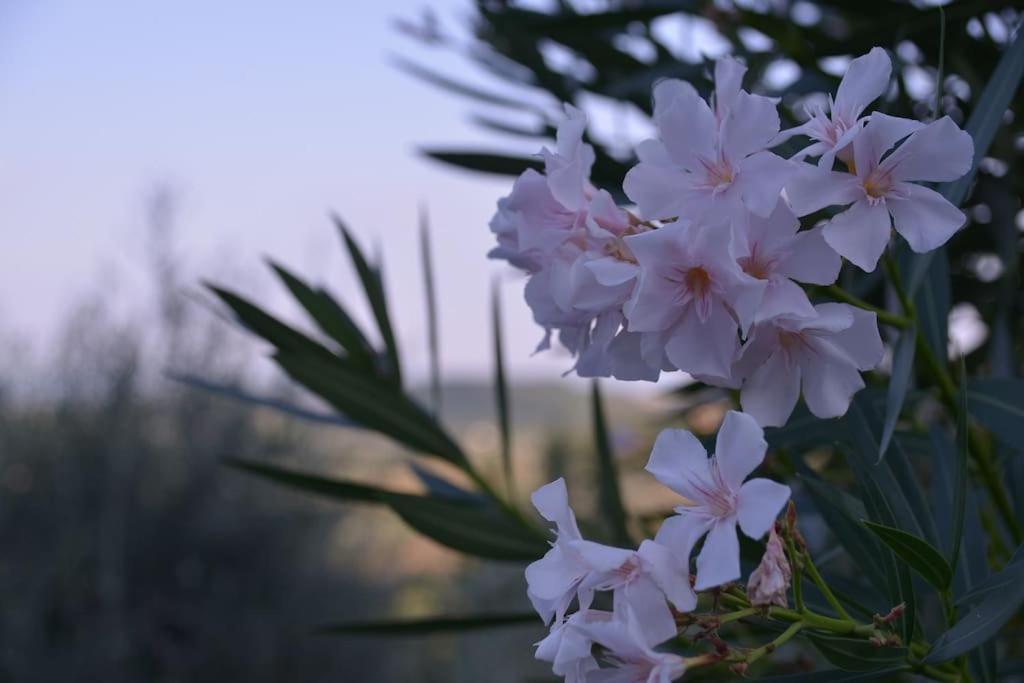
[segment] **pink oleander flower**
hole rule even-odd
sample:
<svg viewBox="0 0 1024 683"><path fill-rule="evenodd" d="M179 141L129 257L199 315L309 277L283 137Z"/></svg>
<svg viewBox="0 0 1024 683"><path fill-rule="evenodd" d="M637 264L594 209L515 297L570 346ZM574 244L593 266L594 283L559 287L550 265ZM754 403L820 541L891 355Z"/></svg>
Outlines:
<svg viewBox="0 0 1024 683"><path fill-rule="evenodd" d="M655 86L653 120L658 132L658 139L644 141L637 149L639 163L626 174L623 186L627 196L637 204L642 215L649 219L681 218L701 223L720 224L743 218L747 212L766 217L773 209L780 192L793 169L794 164L766 150L779 132L779 118L774 100L750 94L738 88L744 68L736 62L728 60L716 67L715 111L704 101L689 83L673 79L661 81Z"/></svg>
<svg viewBox="0 0 1024 683"><path fill-rule="evenodd" d="M697 558L696 590L706 590L740 578L739 542L736 529L737 523L747 536L757 540L767 533L790 496L789 487L767 479L759 478L744 481L764 459L767 447L761 428L750 415L729 410L717 436L716 453L710 458L698 439L691 432L675 429L664 430L657 438L646 469L662 483L686 499L684 504L676 508L677 515L664 521L655 538L656 542L671 549L687 564L690 552L701 537L708 536Z"/></svg>
<svg viewBox="0 0 1024 683"><path fill-rule="evenodd" d="M617 611L614 619L594 622L581 627L593 641L607 649L602 659L609 666L588 674L587 683L669 683L682 677L686 670L686 660L679 655L653 650L656 644L649 641L637 615L628 610Z"/></svg>
<svg viewBox="0 0 1024 683"><path fill-rule="evenodd" d="M775 605L783 608L787 606L787 592L790 586L791 570L782 542L773 525L770 531L765 553L759 565L750 575L747 586L747 593L752 606L766 606Z"/></svg>
<svg viewBox="0 0 1024 683"><path fill-rule="evenodd" d="M551 550L542 558L527 567L528 596L546 624L552 620L557 624L563 620L573 598L578 600L580 610L589 609L595 591L612 591L615 609L629 609L638 615L647 636L658 643L676 634L675 622L666 600L670 600L679 611L690 611L696 606L696 597L690 586L688 567L678 563L672 553L652 541L645 541L638 550L621 549L583 540L568 502L564 480L559 479L538 489L532 497L535 506L544 518L556 524L557 536Z"/></svg>
<svg viewBox="0 0 1024 683"><path fill-rule="evenodd" d="M828 303L815 306L815 318L778 318L755 326L733 370L733 375L743 381L740 399L743 410L764 426L782 426L787 421L802 392L810 412L820 418L832 418L845 414L854 394L865 386L860 372L875 368L881 362L884 351L874 314L845 304Z"/></svg>
<svg viewBox="0 0 1024 683"><path fill-rule="evenodd" d="M841 267L841 259L824 241L821 227L799 232L800 222L781 199L772 214L766 218L751 215L744 225L737 230L735 240L739 264L745 273L767 283L762 300L756 310L754 321L759 322L781 316L814 317L815 312L805 292L795 281L811 284L828 285L835 282Z"/></svg>
<svg viewBox="0 0 1024 683"><path fill-rule="evenodd" d="M563 621L557 622L552 626L548 635L536 645L535 657L539 660L551 662L553 673L564 678L567 683L585 683L589 674L599 668L598 664L592 653L593 642L586 629L588 625L610 621L613 617L613 613L588 609L582 609Z"/></svg>
<svg viewBox="0 0 1024 683"><path fill-rule="evenodd" d="M837 156L844 161L849 161L852 157L850 146L868 118L861 116L867 106L884 94L888 87L891 74L891 61L885 49L875 47L869 53L852 60L840 83L834 100L829 97L829 109L827 113L821 108L809 111L810 119L805 123L780 134L780 140L800 134L810 137L814 142L797 153L792 159L799 160L809 157L819 157L818 166L830 171Z"/></svg>
<svg viewBox="0 0 1024 683"><path fill-rule="evenodd" d="M678 221L660 229L625 238L639 264L640 276L632 297L624 309L630 331L650 333L641 341L658 348L645 350L648 363L663 354L674 367L702 378L728 378L739 346L739 334L745 334L753 321L767 284L743 272L731 252L728 232Z"/></svg>
<svg viewBox="0 0 1024 683"><path fill-rule="evenodd" d="M943 245L965 222L965 215L939 193L910 181L939 182L955 180L969 171L973 157L973 142L970 135L958 128L948 116L927 125L875 112L853 142L852 173L837 172L804 164L786 185L787 198L797 215L806 215L830 205L851 205L824 226L824 238L835 251L866 271L873 271L888 242L892 227L905 238L912 249L922 254Z"/></svg>

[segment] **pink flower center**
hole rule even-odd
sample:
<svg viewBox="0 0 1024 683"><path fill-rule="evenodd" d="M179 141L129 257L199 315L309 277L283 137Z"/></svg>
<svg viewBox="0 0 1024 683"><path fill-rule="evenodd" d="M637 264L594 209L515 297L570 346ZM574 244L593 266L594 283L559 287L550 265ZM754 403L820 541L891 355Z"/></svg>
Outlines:
<svg viewBox="0 0 1024 683"><path fill-rule="evenodd" d="M701 157L700 162L703 167L705 176L703 184L701 186L703 189L710 190L716 195L728 189L731 185L735 178L735 171L726 159L720 159L716 161L710 161Z"/></svg>
<svg viewBox="0 0 1024 683"><path fill-rule="evenodd" d="M749 275L757 279L766 280L770 279L776 267L776 261L765 254L759 252L759 245L755 242L751 247L751 252L749 256L741 257L738 262L742 270Z"/></svg>
<svg viewBox="0 0 1024 683"><path fill-rule="evenodd" d="M889 194L892 187L892 179L888 173L876 169L867 176L863 182L863 189L869 200L872 205L876 204Z"/></svg>

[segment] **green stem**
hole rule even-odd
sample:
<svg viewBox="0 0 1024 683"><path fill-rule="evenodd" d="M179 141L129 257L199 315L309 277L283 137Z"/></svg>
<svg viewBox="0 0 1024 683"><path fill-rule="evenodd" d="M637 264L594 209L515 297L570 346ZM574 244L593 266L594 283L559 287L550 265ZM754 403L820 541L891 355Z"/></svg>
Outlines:
<svg viewBox="0 0 1024 683"><path fill-rule="evenodd" d="M785 631L772 641L755 649L748 652L743 659L746 663L752 663L764 656L773 652L790 640L800 632L804 626L804 622L795 622L788 627Z"/></svg>
<svg viewBox="0 0 1024 683"><path fill-rule="evenodd" d="M837 285L831 285L831 286L819 288L834 299L874 313L879 322L901 329L907 329L913 325L913 321L903 316L898 315L875 306L851 294Z"/></svg>
<svg viewBox="0 0 1024 683"><path fill-rule="evenodd" d="M792 570L792 586L794 598L794 602L798 612L802 613L806 612L806 607L803 599L802 584L802 558L797 552L792 539L787 532L785 541L787 552Z"/></svg>
<svg viewBox="0 0 1024 683"><path fill-rule="evenodd" d="M852 620L850 616L837 598L833 593L817 569L809 553L805 551L804 555L805 565L805 569L808 575L821 592L840 618L848 620Z"/></svg>

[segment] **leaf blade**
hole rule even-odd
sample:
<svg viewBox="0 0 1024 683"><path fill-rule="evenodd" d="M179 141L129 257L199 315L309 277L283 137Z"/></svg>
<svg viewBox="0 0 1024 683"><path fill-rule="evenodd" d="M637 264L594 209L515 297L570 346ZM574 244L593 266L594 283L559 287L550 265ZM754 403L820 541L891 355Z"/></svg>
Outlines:
<svg viewBox="0 0 1024 683"><path fill-rule="evenodd" d="M952 581L952 569L940 552L924 540L897 529L868 521L861 522L876 535L892 550L933 586L940 591L947 589Z"/></svg>

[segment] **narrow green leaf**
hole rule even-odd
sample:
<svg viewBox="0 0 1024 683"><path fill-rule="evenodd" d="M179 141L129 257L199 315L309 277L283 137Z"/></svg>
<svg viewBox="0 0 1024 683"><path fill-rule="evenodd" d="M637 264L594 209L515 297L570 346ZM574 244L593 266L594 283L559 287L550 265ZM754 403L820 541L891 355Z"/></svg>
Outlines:
<svg viewBox="0 0 1024 683"><path fill-rule="evenodd" d="M357 423L341 415L310 410L276 398L259 396L248 392L234 386L210 381L194 375L169 372L166 376L172 380L188 386L244 403L260 407L270 408L286 415L311 422L343 427L361 427Z"/></svg>
<svg viewBox="0 0 1024 683"><path fill-rule="evenodd" d="M444 459L464 469L467 461L463 452L440 425L408 397L388 385L345 368L303 355L280 352L275 357L276 362L296 381L352 419L415 450Z"/></svg>
<svg viewBox="0 0 1024 683"><path fill-rule="evenodd" d="M980 378L969 381L967 385L967 397L971 414L997 437L1007 445L1015 448L1020 446L1021 436L1024 432L1024 379Z"/></svg>
<svg viewBox="0 0 1024 683"><path fill-rule="evenodd" d="M326 478L318 475L310 474L273 464L238 458L229 458L224 460L224 464L244 472L293 488L339 501L384 504L388 495L402 495L375 487L350 481Z"/></svg>
<svg viewBox="0 0 1024 683"><path fill-rule="evenodd" d="M433 412L435 416L440 416L442 405L438 313L428 216L425 206L421 206L420 213L420 235L421 261L423 270L428 341L428 353L430 361L430 382Z"/></svg>
<svg viewBox="0 0 1024 683"><path fill-rule="evenodd" d="M933 586L940 591L947 589L952 581L952 569L940 552L924 540L897 529L864 520L864 525L878 536L883 542Z"/></svg>
<svg viewBox="0 0 1024 683"><path fill-rule="evenodd" d="M402 637L467 632L527 624L538 626L540 622L536 613L456 616L445 616L365 622L342 622L325 624L316 629L318 633L326 635L352 635Z"/></svg>
<svg viewBox="0 0 1024 683"><path fill-rule="evenodd" d="M602 399L598 380L593 380L591 393L592 415L596 454L598 459L598 487L600 507L605 521L611 533L615 543L627 547L633 545L626 523L626 516L621 497L617 470L607 428Z"/></svg>
<svg viewBox="0 0 1024 683"><path fill-rule="evenodd" d="M846 671L862 672L888 668L907 660L907 649L902 647L878 647L865 640L840 637L808 632L807 637L830 663Z"/></svg>
<svg viewBox="0 0 1024 683"><path fill-rule="evenodd" d="M485 104L521 110L534 108L524 100L511 98L496 94L455 80L426 68L419 64L400 57L393 57L393 63L398 69L430 84L468 98L473 99Z"/></svg>
<svg viewBox="0 0 1024 683"><path fill-rule="evenodd" d="M425 487L430 497L441 498L474 505L484 506L493 504L492 500L481 494L464 489L439 476L416 462L409 462L410 468Z"/></svg>
<svg viewBox="0 0 1024 683"><path fill-rule="evenodd" d="M388 375L396 386L402 386L400 360L397 345L390 319L385 291L381 274L378 268L371 266L356 241L340 218L334 214L332 219L341 234L355 269L360 280L383 341L388 362Z"/></svg>
<svg viewBox="0 0 1024 683"><path fill-rule="evenodd" d="M269 264L293 296L306 311L321 330L345 349L353 366L365 369L368 372L376 372L376 353L359 328L338 302L328 293L321 289L314 289L283 266L270 260Z"/></svg>
<svg viewBox="0 0 1024 683"><path fill-rule="evenodd" d="M885 419L878 456L878 463L884 458L892 439L899 416L901 412L913 372L917 330L912 327L901 332L894 354L893 367L887 393L886 410Z"/></svg>
<svg viewBox="0 0 1024 683"><path fill-rule="evenodd" d="M960 550L964 527L967 490L969 484L968 421L968 405L965 360L961 355L959 365L959 408L957 418L955 461L953 472L953 509L951 521L949 552L948 558L951 571L955 573L960 556Z"/></svg>
<svg viewBox="0 0 1024 683"><path fill-rule="evenodd" d="M805 673L765 677L756 680L766 683L867 683L871 681L898 681L903 679L900 674L909 671L909 667L903 666L867 672L857 672L845 671L837 669Z"/></svg>
<svg viewBox="0 0 1024 683"><path fill-rule="evenodd" d="M958 598L957 605L967 605L975 603L987 598L992 595L997 595L1009 589L1015 584L1024 581L1024 546L1019 546L1015 552L1009 563L999 572L976 584L969 591Z"/></svg>
<svg viewBox="0 0 1024 683"><path fill-rule="evenodd" d="M492 154L479 152L447 150L429 150L421 150L424 155L437 161L469 170L507 176L516 176L528 169L540 170L541 166L536 159L529 157L523 157L500 154Z"/></svg>
<svg viewBox="0 0 1024 683"><path fill-rule="evenodd" d="M923 286L919 289L914 297L914 304L920 328L919 332L923 337L925 342L937 358L946 358L948 353L948 322L951 304L951 285L948 254L945 245L930 254L930 262ZM907 248L903 251L913 259L918 257Z"/></svg>
<svg viewBox="0 0 1024 683"><path fill-rule="evenodd" d="M936 87L933 119L940 118L942 109L940 104L942 99L945 74L945 53L946 31L946 18L943 6L938 6L940 28L939 41L938 64L936 78Z"/></svg>
<svg viewBox="0 0 1024 683"><path fill-rule="evenodd" d="M503 332L501 316L500 293L499 281L495 279L492 284L491 300L494 367L494 387L500 438L501 458L506 485L510 497L514 497L515 488L512 463L512 435L509 398L504 365Z"/></svg>

